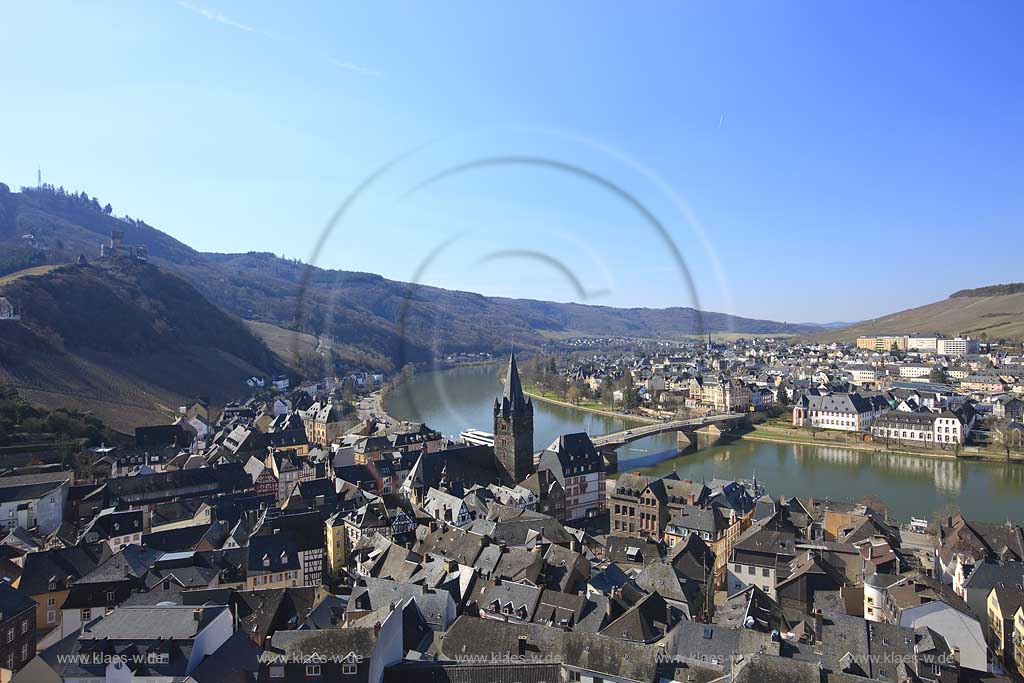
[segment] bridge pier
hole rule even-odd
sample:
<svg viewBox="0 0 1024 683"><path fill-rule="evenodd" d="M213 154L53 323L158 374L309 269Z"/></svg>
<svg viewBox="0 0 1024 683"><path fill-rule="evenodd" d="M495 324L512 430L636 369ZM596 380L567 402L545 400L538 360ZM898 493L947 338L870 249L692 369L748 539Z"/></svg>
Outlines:
<svg viewBox="0 0 1024 683"><path fill-rule="evenodd" d="M604 461L606 474L613 474L618 472L618 453L614 448L608 447L598 448L599 455L600 454Z"/></svg>

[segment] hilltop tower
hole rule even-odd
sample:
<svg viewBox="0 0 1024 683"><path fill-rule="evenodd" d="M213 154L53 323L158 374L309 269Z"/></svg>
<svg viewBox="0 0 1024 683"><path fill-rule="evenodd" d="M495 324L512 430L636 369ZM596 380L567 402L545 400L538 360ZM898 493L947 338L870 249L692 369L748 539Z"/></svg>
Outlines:
<svg viewBox="0 0 1024 683"><path fill-rule="evenodd" d="M514 353L510 354L505 383L502 396L494 401L494 447L496 460L507 476L515 483L519 483L533 472L533 402L524 395Z"/></svg>

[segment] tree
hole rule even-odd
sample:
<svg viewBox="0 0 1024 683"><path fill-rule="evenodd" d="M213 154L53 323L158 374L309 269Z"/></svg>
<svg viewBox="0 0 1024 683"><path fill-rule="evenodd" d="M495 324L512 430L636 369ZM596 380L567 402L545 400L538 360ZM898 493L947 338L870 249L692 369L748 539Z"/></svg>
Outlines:
<svg viewBox="0 0 1024 683"><path fill-rule="evenodd" d="M1010 461L1011 452L1011 448L1016 447L1020 448L1022 437L1022 433L1019 429L1014 429L1010 421L1002 421L995 426L996 440L1002 447L1005 452L1006 459Z"/></svg>
<svg viewBox="0 0 1024 683"><path fill-rule="evenodd" d="M623 389L623 405L625 409L632 409L638 407L640 404L640 397L638 389L631 383Z"/></svg>
<svg viewBox="0 0 1024 683"><path fill-rule="evenodd" d="M948 377L946 373L943 369L937 367L932 369L929 375L929 381L935 383L939 383L943 384L948 383Z"/></svg>
<svg viewBox="0 0 1024 683"><path fill-rule="evenodd" d="M777 395L776 404L784 408L788 406L790 398L786 389L784 385L779 385L777 389Z"/></svg>
<svg viewBox="0 0 1024 683"><path fill-rule="evenodd" d="M112 207L110 203L108 203L103 207L103 212L108 215L112 215Z"/></svg>
<svg viewBox="0 0 1024 683"><path fill-rule="evenodd" d="M580 394L578 388L575 384L571 384L568 388L566 392L566 398L568 402L574 405L578 403Z"/></svg>

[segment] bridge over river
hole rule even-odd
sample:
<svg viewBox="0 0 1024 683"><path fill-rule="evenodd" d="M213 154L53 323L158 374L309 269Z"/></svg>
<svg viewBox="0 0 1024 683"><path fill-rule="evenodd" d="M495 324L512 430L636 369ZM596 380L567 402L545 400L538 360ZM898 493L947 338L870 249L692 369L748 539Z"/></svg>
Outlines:
<svg viewBox="0 0 1024 683"><path fill-rule="evenodd" d="M600 451L610 451L621 447L627 444L644 438L672 432L683 433L689 433L713 425L726 432L731 429L748 416L743 413L721 413L695 418L661 422L593 437L592 442Z"/></svg>

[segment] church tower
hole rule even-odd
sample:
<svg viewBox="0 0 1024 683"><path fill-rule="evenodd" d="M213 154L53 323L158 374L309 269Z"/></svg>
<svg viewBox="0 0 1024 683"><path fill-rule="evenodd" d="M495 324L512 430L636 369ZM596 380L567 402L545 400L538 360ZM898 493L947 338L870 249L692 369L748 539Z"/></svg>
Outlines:
<svg viewBox="0 0 1024 683"><path fill-rule="evenodd" d="M533 472L533 405L523 392L514 352L510 355L503 395L495 400L494 409L494 447L496 460L507 476L515 483L519 483Z"/></svg>

